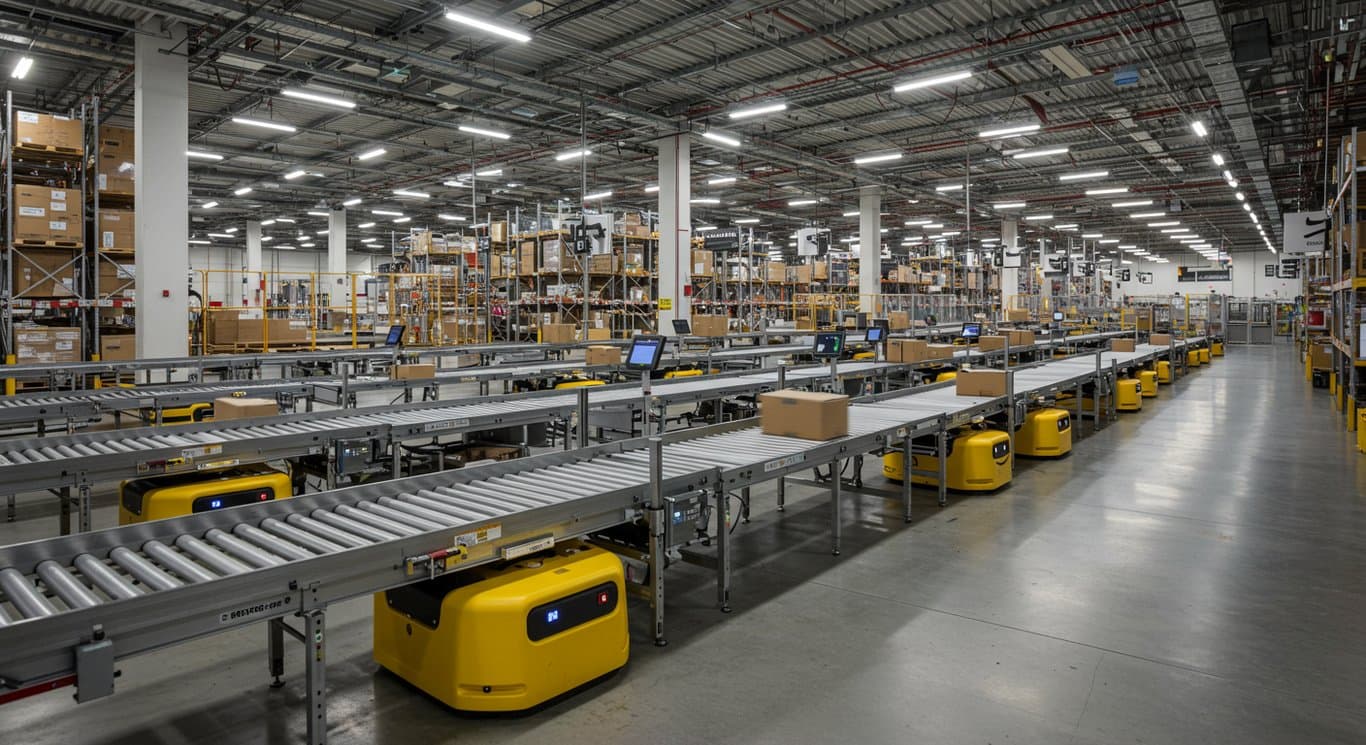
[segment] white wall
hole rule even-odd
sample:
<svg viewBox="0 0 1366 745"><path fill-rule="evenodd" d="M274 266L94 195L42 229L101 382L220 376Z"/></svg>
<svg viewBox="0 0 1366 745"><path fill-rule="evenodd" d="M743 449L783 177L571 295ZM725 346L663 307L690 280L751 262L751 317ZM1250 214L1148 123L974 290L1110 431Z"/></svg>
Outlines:
<svg viewBox="0 0 1366 745"><path fill-rule="evenodd" d="M220 302L229 307L243 306L243 294L253 289L254 278L244 285L242 279L246 260L244 248L191 246L190 263L192 278L191 286L203 295L208 290L205 302ZM327 255L325 251L296 250L271 250L267 245L262 252L262 270L268 273L299 274L327 272ZM385 257L368 254L348 253L347 258L347 271L355 273L367 273L373 271L374 265ZM209 270L207 275L201 270Z"/></svg>
<svg viewBox="0 0 1366 745"><path fill-rule="evenodd" d="M1184 294L1199 295L1216 294L1244 297L1269 297L1292 298L1300 293L1301 285L1300 280L1284 279L1264 276L1266 264L1279 264L1280 257L1268 251L1258 251L1254 253L1236 253L1232 255L1232 282L1177 282L1177 267L1216 269L1196 253L1169 254L1170 263L1160 264L1134 259L1134 263L1123 267L1131 270L1131 280L1127 282L1116 282L1120 295L1141 296ZM1139 271L1153 272L1153 284L1143 284L1137 280Z"/></svg>

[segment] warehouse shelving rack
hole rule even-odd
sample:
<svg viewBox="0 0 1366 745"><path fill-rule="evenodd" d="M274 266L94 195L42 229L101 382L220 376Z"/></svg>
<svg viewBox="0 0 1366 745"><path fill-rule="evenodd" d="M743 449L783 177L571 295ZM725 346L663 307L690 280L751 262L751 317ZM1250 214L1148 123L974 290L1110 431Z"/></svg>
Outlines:
<svg viewBox="0 0 1366 745"><path fill-rule="evenodd" d="M1366 304L1366 236L1361 233L1359 210L1366 195L1360 193L1359 178L1366 165L1366 161L1356 148L1361 141L1358 129L1353 126L1350 135L1339 141L1334 172L1337 179L1336 189L1326 205L1330 228L1329 233L1327 277L1330 296L1327 320L1332 350L1330 386L1336 408L1343 413L1348 430L1357 429L1357 413L1366 401L1361 369L1366 366L1362 335L1366 330L1362 312Z"/></svg>

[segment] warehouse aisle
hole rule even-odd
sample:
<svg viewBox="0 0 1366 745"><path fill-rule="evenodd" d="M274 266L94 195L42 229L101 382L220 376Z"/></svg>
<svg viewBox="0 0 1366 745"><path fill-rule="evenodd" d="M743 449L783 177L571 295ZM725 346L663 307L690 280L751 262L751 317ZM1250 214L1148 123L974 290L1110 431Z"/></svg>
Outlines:
<svg viewBox="0 0 1366 745"><path fill-rule="evenodd" d="M709 574L693 568L670 570L670 646L660 651L647 642L643 606L635 605L633 660L624 672L538 713L511 719L456 716L370 662L369 599L351 601L329 615L332 743L593 741L601 743L834 742L999 743L1359 743L1366 740L1366 637L1359 628L1366 602L1366 468L1331 417L1328 397L1305 386L1294 354L1284 347L1230 348L1229 356L1165 389L1146 409L1082 440L1067 460L1021 464L1012 486L993 496L953 497L942 511L928 492L916 495L917 522L904 527L891 504L869 496L846 500L844 555L829 556L825 490L795 485L787 514L773 513L771 489L755 495L755 522L738 526L733 615L717 613ZM298 742L303 730L300 651L290 644L288 686L275 692L266 687L264 628L250 628L128 662L115 697L77 708L64 691L5 708L0 741L38 743ZM879 488L878 463L863 468L871 488Z"/></svg>

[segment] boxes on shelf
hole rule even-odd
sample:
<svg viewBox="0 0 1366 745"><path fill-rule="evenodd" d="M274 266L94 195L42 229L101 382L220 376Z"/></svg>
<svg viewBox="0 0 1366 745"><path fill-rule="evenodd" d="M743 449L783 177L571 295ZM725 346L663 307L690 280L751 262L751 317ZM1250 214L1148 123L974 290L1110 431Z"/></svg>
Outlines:
<svg viewBox="0 0 1366 745"><path fill-rule="evenodd" d="M16 241L42 241L80 243L83 239L83 207L78 190L49 188L40 186L16 185L13 190L14 206L14 237Z"/></svg>
<svg viewBox="0 0 1366 745"><path fill-rule="evenodd" d="M100 137L96 173L96 188L101 191L130 194L134 193L135 154L134 130L106 125L100 127Z"/></svg>
<svg viewBox="0 0 1366 745"><path fill-rule="evenodd" d="M489 224L489 237L492 242L505 242L508 238L508 226L506 221L496 221Z"/></svg>
<svg viewBox="0 0 1366 745"><path fill-rule="evenodd" d="M909 330L911 327L910 313L906 311L892 311L888 313L888 321L890 330L896 331L905 330Z"/></svg>
<svg viewBox="0 0 1366 745"><path fill-rule="evenodd" d="M1332 369L1332 348L1329 343L1314 342L1309 344L1310 360L1310 367L1313 369Z"/></svg>
<svg viewBox="0 0 1366 745"><path fill-rule="evenodd" d="M768 261L765 267L765 280L768 282L783 282L787 281L787 268L785 262L773 261Z"/></svg>
<svg viewBox="0 0 1366 745"><path fill-rule="evenodd" d="M508 461L522 456L521 447L513 445L507 445L492 443L473 443L466 446L460 456L460 463L465 464L486 460L499 461Z"/></svg>
<svg viewBox="0 0 1366 745"><path fill-rule="evenodd" d="M561 239L542 240L541 247L541 260L540 271L552 273L575 272L580 271L580 264L577 256L570 251Z"/></svg>
<svg viewBox="0 0 1366 745"><path fill-rule="evenodd" d="M612 332L610 328L588 328L586 341L604 341L612 339Z"/></svg>
<svg viewBox="0 0 1366 745"><path fill-rule="evenodd" d="M541 342L549 344L571 344L577 342L576 333L577 328L574 324L554 323L546 323L541 325Z"/></svg>
<svg viewBox="0 0 1366 745"><path fill-rule="evenodd" d="M391 380L429 380L435 378L435 365L430 363L395 364L391 368Z"/></svg>
<svg viewBox="0 0 1366 745"><path fill-rule="evenodd" d="M1109 350L1116 352L1135 352L1136 343L1134 339L1111 339L1109 343Z"/></svg>
<svg viewBox="0 0 1366 745"><path fill-rule="evenodd" d="M1030 311L1027 309L1008 309L1006 312L1006 320L1010 322L1026 322L1030 320Z"/></svg>
<svg viewBox="0 0 1366 745"><path fill-rule="evenodd" d="M694 314L691 319L691 327L693 335L701 337L718 337L725 336L728 331L728 316L723 314L710 315L706 314Z"/></svg>
<svg viewBox="0 0 1366 745"><path fill-rule="evenodd" d="M1013 348L1033 346L1036 342L1036 336L1034 331L1030 330L1009 330L1007 334L1010 346Z"/></svg>
<svg viewBox="0 0 1366 745"><path fill-rule="evenodd" d="M613 346L595 345L586 348L585 353L585 364L590 366L607 365L619 365L621 362L621 348Z"/></svg>
<svg viewBox="0 0 1366 745"><path fill-rule="evenodd" d="M819 261L812 264L812 280L817 281L829 280L829 264L825 261Z"/></svg>
<svg viewBox="0 0 1366 745"><path fill-rule="evenodd" d="M643 252L637 251L626 251L622 257L622 269L627 273L644 273L646 270Z"/></svg>
<svg viewBox="0 0 1366 745"><path fill-rule="evenodd" d="M614 254L599 254L597 255L592 255L589 260L589 270L591 273L610 274L618 272L618 257Z"/></svg>
<svg viewBox="0 0 1366 745"><path fill-rule="evenodd" d="M136 279L136 265L131 263L123 264L118 264L108 261L106 257L99 257L99 269L98 290L99 296L122 295L132 295Z"/></svg>
<svg viewBox="0 0 1366 745"><path fill-rule="evenodd" d="M69 250L24 248L12 251L13 271L12 296L17 297L70 297L75 295L76 282L75 253Z"/></svg>
<svg viewBox="0 0 1366 745"><path fill-rule="evenodd" d="M80 328L66 328L35 326L16 326L14 333L16 362L20 364L31 363L68 363L82 361L82 336Z"/></svg>
<svg viewBox="0 0 1366 745"><path fill-rule="evenodd" d="M714 276L715 272L715 259L712 251L701 249L694 249L692 252L692 276Z"/></svg>
<svg viewBox="0 0 1366 745"><path fill-rule="evenodd" d="M965 396L973 396L994 397L1006 395L1006 372L997 370L959 370L956 379L956 395Z"/></svg>
<svg viewBox="0 0 1366 745"><path fill-rule="evenodd" d="M275 400L263 398L227 397L221 397L214 400L214 421L247 419L256 417L273 416L279 414L279 405Z"/></svg>
<svg viewBox="0 0 1366 745"><path fill-rule="evenodd" d="M803 439L821 441L847 435L849 398L843 395L795 390L782 390L763 394L759 397L761 428L764 434L792 437Z"/></svg>
<svg viewBox="0 0 1366 745"><path fill-rule="evenodd" d="M788 273L787 281L799 284L809 284L812 280L812 267L809 265L798 265L789 268Z"/></svg>
<svg viewBox="0 0 1366 745"><path fill-rule="evenodd" d="M101 209L98 214L99 219L98 236L98 248L106 250L121 250L132 251L135 247L135 210L123 210Z"/></svg>
<svg viewBox="0 0 1366 745"><path fill-rule="evenodd" d="M208 326L208 343L212 345L233 345L237 344L258 345L267 342L271 344L281 344L302 343L308 339L308 321L299 319L277 319L243 318L218 313L210 315Z"/></svg>
<svg viewBox="0 0 1366 745"><path fill-rule="evenodd" d="M82 122L78 119L24 111L15 111L14 145L48 146L78 151L83 151L83 131Z"/></svg>
<svg viewBox="0 0 1366 745"><path fill-rule="evenodd" d="M537 248L536 243L528 241L521 244L518 252L517 269L517 273L523 275L531 275L535 274L536 268Z"/></svg>
<svg viewBox="0 0 1366 745"><path fill-rule="evenodd" d="M136 359L136 336L132 334L101 334L100 339L100 360L105 361L130 361Z"/></svg>

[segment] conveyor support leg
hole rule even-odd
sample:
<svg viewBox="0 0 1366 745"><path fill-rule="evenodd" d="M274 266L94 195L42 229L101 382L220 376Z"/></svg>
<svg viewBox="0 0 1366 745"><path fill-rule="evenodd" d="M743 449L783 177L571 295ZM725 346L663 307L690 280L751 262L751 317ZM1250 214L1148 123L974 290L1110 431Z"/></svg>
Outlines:
<svg viewBox="0 0 1366 745"><path fill-rule="evenodd" d="M717 519L717 600L719 608L723 613L731 612L729 601L731 570L730 537L728 513L728 496L723 486L714 491Z"/></svg>
<svg viewBox="0 0 1366 745"><path fill-rule="evenodd" d="M667 646L667 641L664 637L664 588L663 571L665 567L664 554L664 536L662 478L662 438L652 436L649 441L650 465L650 499L648 513L649 540L648 545L648 569L652 592L651 597L654 631L654 642L656 646ZM647 413L645 426L648 427L648 406L643 410Z"/></svg>
<svg viewBox="0 0 1366 745"><path fill-rule="evenodd" d="M835 457L829 464L831 476L830 481L831 496L832 540L832 555L837 556L841 554L841 492L840 459Z"/></svg>
<svg viewBox="0 0 1366 745"><path fill-rule="evenodd" d="M938 480L937 493L938 503L941 508L947 505L947 431L946 420L941 417L936 435L936 442L938 461ZM909 481L909 473L903 475Z"/></svg>
<svg viewBox="0 0 1366 745"><path fill-rule="evenodd" d="M273 677L270 687L276 689L283 687L284 683L282 677L284 673L284 620L276 617L268 622L268 662L269 674Z"/></svg>
<svg viewBox="0 0 1366 745"><path fill-rule="evenodd" d="M325 640L325 610L315 609L303 613L306 651L306 675L308 714L307 737L309 745L324 745L326 741L326 679Z"/></svg>
<svg viewBox="0 0 1366 745"><path fill-rule="evenodd" d="M910 473L912 461L912 439L909 435L903 439L901 445L903 470L901 487L903 503L903 521L909 524L912 520L912 479Z"/></svg>
<svg viewBox="0 0 1366 745"><path fill-rule="evenodd" d="M781 512L785 511L786 487L785 477L779 476L777 480L776 488L777 492L777 510Z"/></svg>

